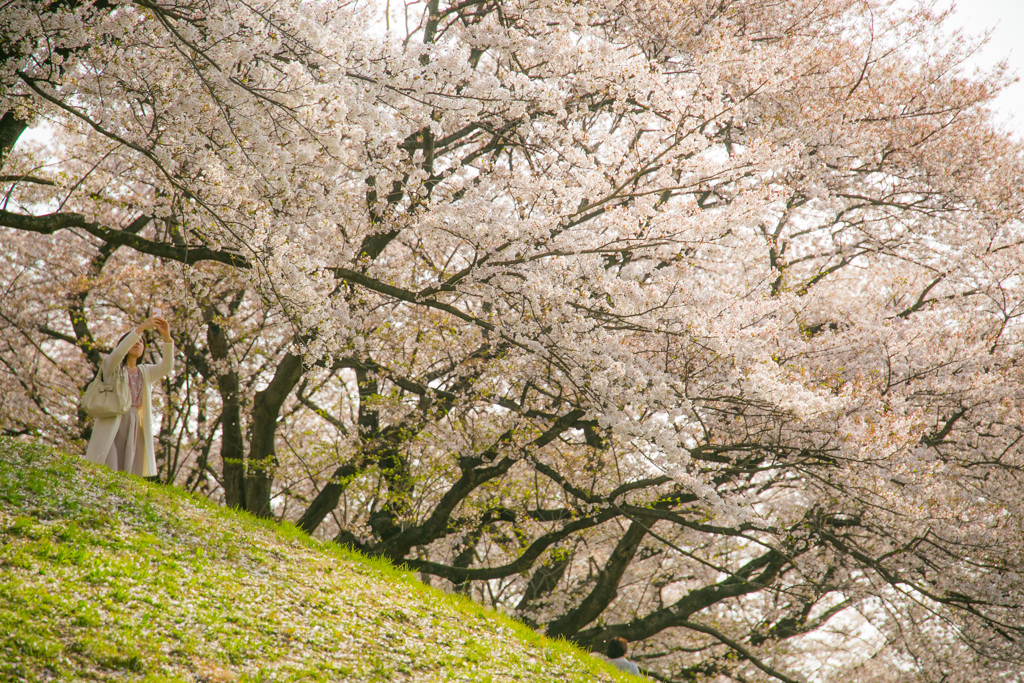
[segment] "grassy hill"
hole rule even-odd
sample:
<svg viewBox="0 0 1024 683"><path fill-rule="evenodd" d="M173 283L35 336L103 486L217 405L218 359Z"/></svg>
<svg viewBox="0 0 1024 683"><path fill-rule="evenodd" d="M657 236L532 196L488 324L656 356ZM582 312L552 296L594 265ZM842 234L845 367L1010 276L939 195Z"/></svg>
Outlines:
<svg viewBox="0 0 1024 683"><path fill-rule="evenodd" d="M516 622L457 597L426 587L410 574L314 540L291 527L253 519L175 490L117 473L45 447L0 438L0 680L120 680L222 682L317 681L628 681L594 656L540 636Z"/></svg>

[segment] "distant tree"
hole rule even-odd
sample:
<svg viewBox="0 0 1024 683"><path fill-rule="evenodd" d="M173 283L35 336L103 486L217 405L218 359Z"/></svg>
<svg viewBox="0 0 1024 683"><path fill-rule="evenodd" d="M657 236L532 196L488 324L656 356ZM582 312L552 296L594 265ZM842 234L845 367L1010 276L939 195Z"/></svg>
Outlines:
<svg viewBox="0 0 1024 683"><path fill-rule="evenodd" d="M161 456L166 477L375 555L389 558L595 651L612 635L634 642L631 656L664 680L1014 681L1024 666L1024 436L1022 147L992 123L985 107L1006 78L966 73L971 46L925 5L896 10L877 0L479 0L392 3L196 1L97 3L13 1L0 16L0 171L4 185L1 356L4 431L74 439L75 399L100 351L93 328L112 333L142 303L125 289L160 297L181 320L179 345L188 362L169 388ZM28 126L54 130L52 148L15 144Z"/></svg>

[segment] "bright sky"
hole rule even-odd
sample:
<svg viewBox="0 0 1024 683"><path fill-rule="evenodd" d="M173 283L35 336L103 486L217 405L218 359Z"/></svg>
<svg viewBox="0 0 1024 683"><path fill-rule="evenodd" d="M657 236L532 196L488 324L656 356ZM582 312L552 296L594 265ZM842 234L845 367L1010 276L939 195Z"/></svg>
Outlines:
<svg viewBox="0 0 1024 683"><path fill-rule="evenodd" d="M954 21L971 33L977 35L988 29L992 29L990 40L978 57L977 65L988 69L1003 59L1008 59L1011 69L1024 80L1024 0L956 0L957 11ZM1018 82L1007 89L995 102L1000 118L1010 123L1020 137L1024 138L1024 82Z"/></svg>

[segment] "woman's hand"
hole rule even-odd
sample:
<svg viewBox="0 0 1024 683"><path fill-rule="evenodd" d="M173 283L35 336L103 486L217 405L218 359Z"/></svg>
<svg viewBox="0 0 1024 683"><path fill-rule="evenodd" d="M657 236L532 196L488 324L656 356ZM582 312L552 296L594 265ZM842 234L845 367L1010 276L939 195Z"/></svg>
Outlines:
<svg viewBox="0 0 1024 683"><path fill-rule="evenodd" d="M155 327L157 316L151 316L146 319L136 327L135 332L142 336L146 330L152 329Z"/></svg>
<svg viewBox="0 0 1024 683"><path fill-rule="evenodd" d="M172 341L169 330L169 324L166 319L159 315L155 315L148 319L152 321L155 328L161 335L164 342L170 342Z"/></svg>

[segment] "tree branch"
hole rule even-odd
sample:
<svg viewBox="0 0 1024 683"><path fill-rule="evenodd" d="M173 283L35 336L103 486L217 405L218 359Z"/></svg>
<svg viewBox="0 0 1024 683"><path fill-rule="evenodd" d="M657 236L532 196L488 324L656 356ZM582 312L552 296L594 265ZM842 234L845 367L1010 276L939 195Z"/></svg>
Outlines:
<svg viewBox="0 0 1024 683"><path fill-rule="evenodd" d="M222 250L215 250L200 246L194 247L174 245L145 238L126 230L117 230L87 220L78 213L66 212L35 216L14 213L0 209L0 225L13 229L44 234L52 234L61 230L76 228L82 229L105 242L130 247L137 251L162 258L176 261L189 265L204 261L212 261L243 269L251 269L251 263L239 254Z"/></svg>

